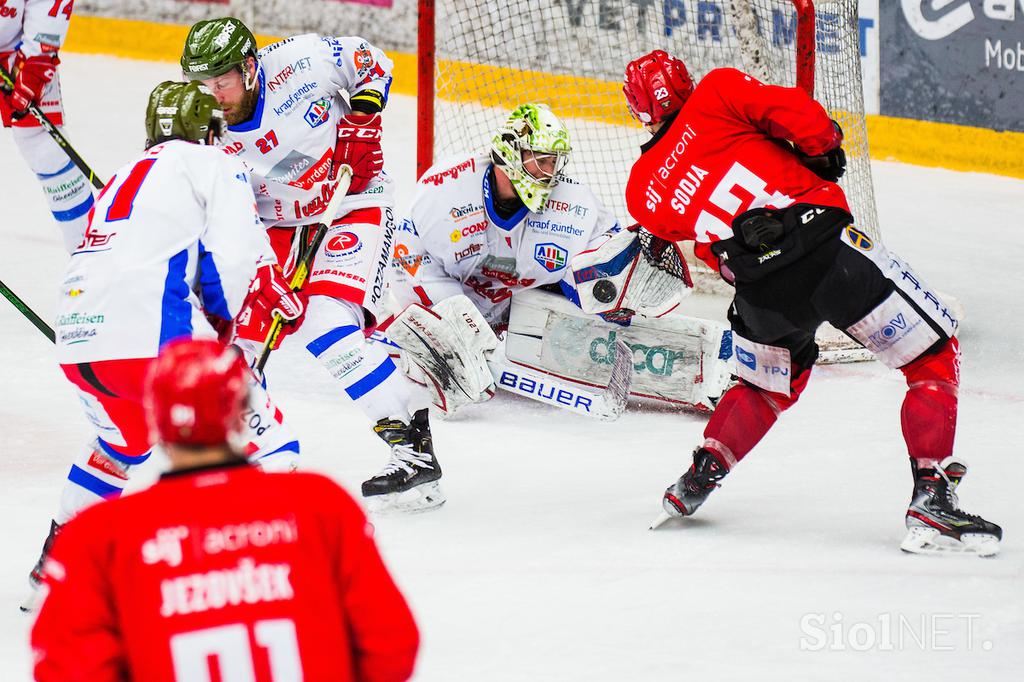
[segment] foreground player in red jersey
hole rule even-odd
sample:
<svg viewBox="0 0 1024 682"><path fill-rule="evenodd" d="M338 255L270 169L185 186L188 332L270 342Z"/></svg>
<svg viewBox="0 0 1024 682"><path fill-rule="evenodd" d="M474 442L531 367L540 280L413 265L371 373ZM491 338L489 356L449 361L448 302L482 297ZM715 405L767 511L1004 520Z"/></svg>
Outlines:
<svg viewBox="0 0 1024 682"><path fill-rule="evenodd" d="M722 397L704 432L705 441L694 453L692 467L663 495L664 519L692 515L728 473L758 443L782 413L799 399L818 355L814 331L826 320L859 341L888 367L901 369L909 385L902 409L902 425L914 477L914 493L905 519L909 532L901 547L907 551L971 551L984 555L998 552L1001 527L958 509L955 491L967 467L953 456L959 374L958 324L937 295L898 257L856 227L842 189L835 183L845 170L842 131L821 106L801 89L766 85L735 69L714 69L695 88L683 62L657 50L628 64L623 88L631 112L653 135L632 169L626 192L630 214L658 238L671 241L694 240L696 254L736 287L730 314L739 382Z"/></svg>
<svg viewBox="0 0 1024 682"><path fill-rule="evenodd" d="M90 507L70 522L57 538L44 570L47 594L32 632L36 679L41 682L78 680L163 682L190 680L313 680L396 682L411 677L419 637L411 613L381 561L363 512L341 488L322 476L300 473L266 473L248 464L235 443L246 391L245 365L236 351L209 340L169 343L155 363L147 388L147 413L171 462L172 470L150 489Z"/></svg>

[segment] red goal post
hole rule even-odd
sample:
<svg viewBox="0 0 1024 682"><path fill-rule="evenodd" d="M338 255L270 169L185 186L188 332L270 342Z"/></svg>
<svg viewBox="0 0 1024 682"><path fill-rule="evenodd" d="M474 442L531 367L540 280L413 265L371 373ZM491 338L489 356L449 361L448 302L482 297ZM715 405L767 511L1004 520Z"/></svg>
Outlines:
<svg viewBox="0 0 1024 682"><path fill-rule="evenodd" d="M419 0L417 174L445 155L485 149L493 132L512 108L525 101L545 102L567 123L575 149L566 172L591 186L622 221L629 220L623 196L624 181L646 135L628 116L621 92L622 73L627 62L651 49L661 48L681 57L697 80L713 68L733 66L774 84L802 87L816 97L843 126L849 166L843 183L859 226L872 235L878 235L861 82L857 0L470 0Z"/></svg>

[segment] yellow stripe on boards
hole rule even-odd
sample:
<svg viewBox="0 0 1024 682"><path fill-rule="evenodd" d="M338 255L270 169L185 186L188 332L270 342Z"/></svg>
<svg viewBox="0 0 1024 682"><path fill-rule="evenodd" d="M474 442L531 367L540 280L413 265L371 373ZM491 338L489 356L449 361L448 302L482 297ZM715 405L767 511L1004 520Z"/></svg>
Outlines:
<svg viewBox="0 0 1024 682"><path fill-rule="evenodd" d="M867 120L871 156L876 159L942 167L960 171L984 172L1024 178L1024 132L996 132L988 129L875 115L868 115ZM447 82L458 83L460 91L474 93L471 97L459 96L486 105L504 108L523 101L560 100L572 113L567 115L610 123L633 125L622 102L621 83L512 69L507 67L450 61L441 63L438 70L442 75L437 87L438 97L451 99L445 88ZM177 62L189 27L136 20L76 15L72 19L65 51L136 59ZM412 96L416 94L416 54L388 52L395 64L392 92ZM277 41L280 37L256 35L261 46ZM574 100L565 101L565 92L578 91Z"/></svg>

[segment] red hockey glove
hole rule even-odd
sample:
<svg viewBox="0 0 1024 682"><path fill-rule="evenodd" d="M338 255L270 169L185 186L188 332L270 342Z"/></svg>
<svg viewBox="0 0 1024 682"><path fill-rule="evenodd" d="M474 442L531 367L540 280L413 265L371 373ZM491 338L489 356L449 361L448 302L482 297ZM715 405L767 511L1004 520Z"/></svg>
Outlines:
<svg viewBox="0 0 1024 682"><path fill-rule="evenodd" d="M841 146L843 139L843 133L840 124L834 120L832 121L838 140L835 147L821 155L811 156L800 153L802 164L825 181L836 182L845 174L847 162L845 153Z"/></svg>
<svg viewBox="0 0 1024 682"><path fill-rule="evenodd" d="M59 59L56 55L43 55L27 57L19 50L15 56L14 69L14 87L9 96L12 110L12 118L17 121L27 115L29 104L38 104L46 87L54 77Z"/></svg>
<svg viewBox="0 0 1024 682"><path fill-rule="evenodd" d="M346 163L353 168L353 177L349 192L355 194L363 191L383 168L383 154L381 148L381 114L365 114L353 112L339 121L336 146L332 162L331 180L333 179L337 168Z"/></svg>
<svg viewBox="0 0 1024 682"><path fill-rule="evenodd" d="M305 311L305 297L299 292L292 291L279 266L275 264L260 267L249 288L249 294L236 321L236 334L240 338L263 343L269 331L275 313L280 314L287 323L283 325L274 348L278 346L283 338L295 330Z"/></svg>

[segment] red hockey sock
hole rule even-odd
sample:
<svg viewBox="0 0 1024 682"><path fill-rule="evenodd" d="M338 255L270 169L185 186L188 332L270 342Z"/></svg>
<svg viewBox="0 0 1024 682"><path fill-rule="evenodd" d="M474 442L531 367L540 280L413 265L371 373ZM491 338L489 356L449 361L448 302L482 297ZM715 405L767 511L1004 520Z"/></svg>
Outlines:
<svg viewBox="0 0 1024 682"><path fill-rule="evenodd" d="M731 469L759 442L777 420L779 414L793 405L806 386L810 373L809 369L804 371L791 382L791 395L787 396L777 393L769 393L742 381L727 391L718 404L704 432L705 440L703 447L713 452L721 462Z"/></svg>
<svg viewBox="0 0 1024 682"><path fill-rule="evenodd" d="M959 345L956 338L952 338L938 352L923 356L900 369L907 378L908 390L902 406L901 416L902 428L910 456L917 460L930 460L927 465L936 464L952 453L957 417L957 396L959 384Z"/></svg>

